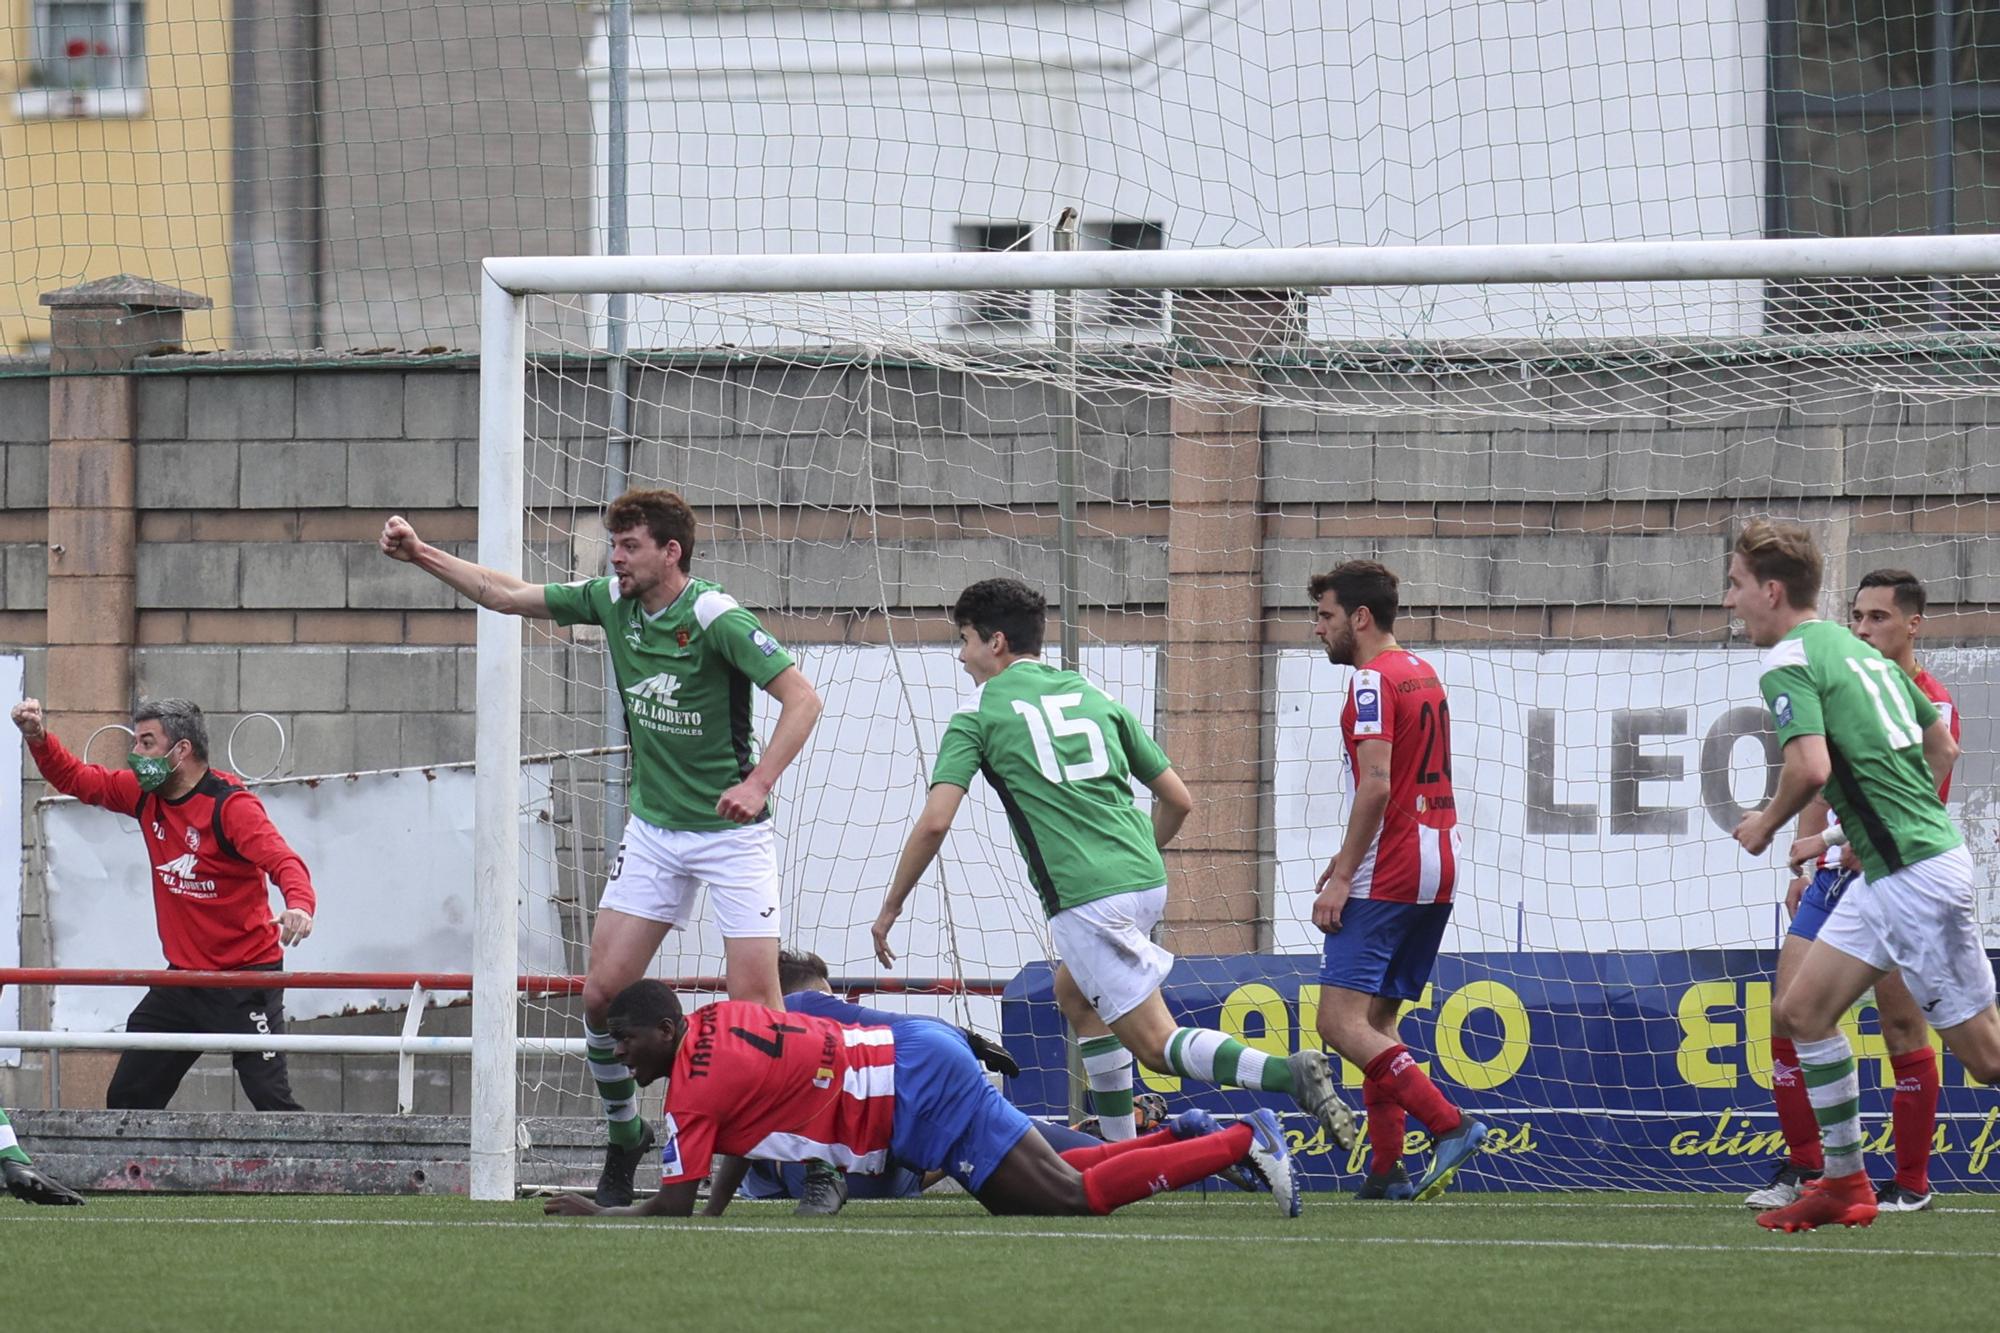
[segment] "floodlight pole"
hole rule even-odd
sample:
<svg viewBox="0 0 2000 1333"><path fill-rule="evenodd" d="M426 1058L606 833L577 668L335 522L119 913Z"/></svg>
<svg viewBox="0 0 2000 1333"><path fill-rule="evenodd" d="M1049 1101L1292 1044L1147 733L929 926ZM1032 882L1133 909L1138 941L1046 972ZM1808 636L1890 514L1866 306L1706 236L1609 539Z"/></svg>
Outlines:
<svg viewBox="0 0 2000 1333"><path fill-rule="evenodd" d="M1054 334L1058 379L1055 407L1057 491L1058 495L1060 634L1061 666L1068 672L1079 668L1080 561L1077 528L1078 451L1076 321L1077 299L1074 290L1056 290L1054 296ZM1053 230L1053 248L1061 254L1075 251L1078 233L1078 213L1074 207L1064 209Z"/></svg>
<svg viewBox="0 0 2000 1333"><path fill-rule="evenodd" d="M609 87L608 108L606 254L616 256L629 254L629 134L631 0L610 0L607 26ZM616 290L606 295L605 373L609 396L606 434L605 505L624 492L629 482L630 426L627 363L631 293ZM614 755L605 764L599 836L607 876L622 835L625 803L624 760ZM616 747L625 744L625 715L611 654L604 654L604 684L601 722L605 746Z"/></svg>
<svg viewBox="0 0 2000 1333"><path fill-rule="evenodd" d="M1059 637L1062 669L1075 672L1081 663L1078 615L1080 566L1077 536L1076 291L1060 288L1053 292L1054 342L1058 375L1055 408L1059 549ZM1088 1085L1077 1034L1071 1029L1066 1047L1071 1120L1080 1120L1089 1114ZM1066 206L1054 226L1052 240L1056 253L1074 253L1078 234L1078 210Z"/></svg>

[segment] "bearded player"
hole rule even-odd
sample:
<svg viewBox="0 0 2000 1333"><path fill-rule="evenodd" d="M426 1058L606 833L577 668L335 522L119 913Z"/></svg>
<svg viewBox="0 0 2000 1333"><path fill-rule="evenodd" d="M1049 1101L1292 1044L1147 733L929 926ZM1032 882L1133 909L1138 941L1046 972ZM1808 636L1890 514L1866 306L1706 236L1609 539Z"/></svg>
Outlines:
<svg viewBox="0 0 2000 1333"><path fill-rule="evenodd" d="M689 1216L716 1154L763 1161L820 1160L857 1172L878 1171L891 1160L915 1171L944 1170L996 1215L1103 1215L1132 1202L1191 1183L1234 1163L1245 1162L1271 1187L1282 1212L1295 1218L1300 1208L1298 1185L1274 1114L1262 1108L1244 1121L1203 1134L1213 1121L1189 1121L1190 1138L1171 1130L1057 1154L1021 1111L999 1097L960 1032L940 1022L915 1022L892 1027L847 1026L815 1016L727 1000L684 1015L671 987L647 978L627 987L613 1002L608 1020L619 1057L644 1085L666 1076L661 1189L640 1205L605 1209L580 1194L551 1199L545 1210L554 1215ZM721 1215L729 1193L718 1189L705 1215Z"/></svg>
<svg viewBox="0 0 2000 1333"><path fill-rule="evenodd" d="M639 1116L631 1073L613 1058L604 1013L612 997L646 971L669 930L687 927L703 884L724 943L726 992L734 998L778 1005L779 876L768 800L778 778L801 751L821 713L821 699L790 656L753 616L715 583L691 576L696 517L684 499L672 491L634 489L616 498L604 513L614 576L561 584L535 584L461 559L423 541L402 516L388 518L378 544L383 555L414 565L489 611L601 627L621 694L631 747L630 814L593 924L583 1000L588 1063L606 1113L608 1145L596 1196L605 1205L630 1202L636 1168L651 1148L650 1130ZM752 732L752 687L777 699L781 712L759 759Z"/></svg>
<svg viewBox="0 0 2000 1333"><path fill-rule="evenodd" d="M1898 970L1921 1009L1973 1077L1988 1084L2000 1079L2000 1010L1974 907L1972 862L1937 793L1958 752L1945 721L1906 672L1848 631L1814 615L1824 567L1817 545L1802 524L1759 519L1744 525L1731 551L1724 604L1765 654L1760 687L1784 755L1777 788L1765 807L1745 815L1733 835L1748 854L1761 855L1781 828L1820 793L1835 811L1865 877L1846 890L1774 1006L1773 1027L1791 1032L1806 1090L1821 1132L1825 1165L1822 1179L1807 1183L1794 1203L1758 1214L1759 1225L1788 1233L1831 1224L1868 1225L1879 1210L1862 1158L1858 1076L1851 1046L1838 1021L1868 989ZM1795 840L1789 860L1799 865L1823 851L1818 837Z"/></svg>
<svg viewBox="0 0 2000 1333"><path fill-rule="evenodd" d="M1321 1040L1365 1073L1363 1090L1372 1154L1359 1199L1428 1200L1440 1194L1483 1142L1487 1127L1452 1104L1425 1075L1398 1035L1401 1007L1422 997L1452 911L1459 842L1452 784L1448 701L1435 669L1399 645L1392 632L1399 610L1398 579L1381 563L1351 560L1313 578L1308 587L1316 609L1316 633L1332 663L1354 667L1341 723L1352 792L1348 825L1340 848L1320 876L1311 920L1326 935L1317 1022ZM1418 1118L1434 1138L1433 1162L1414 1186L1402 1161L1407 1116Z"/></svg>
<svg viewBox="0 0 2000 1333"><path fill-rule="evenodd" d="M1846 855L1846 836L1823 799L1816 798L1799 817L1797 831L1805 858L1823 845L1810 879L1800 872L1790 886L1786 902L1793 919L1778 958L1774 995L1772 1088L1788 1152L1769 1185L1748 1195L1745 1203L1766 1210L1795 1202L1806 1181L1819 1178L1823 1169L1822 1139L1800 1073L1793 1038L1776 1019L1775 999L1783 998L1811 943L1860 871L1859 863ZM1899 974L1891 973L1875 985L1875 998L1881 1033L1896 1080L1891 1105L1896 1163L1895 1176L1875 1189L1881 1211L1907 1212L1928 1209L1933 1199L1928 1176L1941 1077L1926 1018ZM1920 581L1908 571L1881 568L1863 576L1850 609L1852 632L1903 670L1947 722L1953 742L1960 738L1959 722L1947 689L1917 663L1914 649L1928 599ZM1941 802L1949 797L1949 773L1938 787Z"/></svg>

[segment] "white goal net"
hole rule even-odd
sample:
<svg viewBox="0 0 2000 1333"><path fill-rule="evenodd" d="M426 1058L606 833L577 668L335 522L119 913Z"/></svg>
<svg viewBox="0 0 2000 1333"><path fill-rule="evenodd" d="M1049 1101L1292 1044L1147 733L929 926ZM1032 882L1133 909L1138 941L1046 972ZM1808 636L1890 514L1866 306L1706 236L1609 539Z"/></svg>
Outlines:
<svg viewBox="0 0 2000 1333"><path fill-rule="evenodd" d="M627 485L677 489L700 516L693 572L721 583L799 658L827 713L774 797L786 944L818 952L866 1004L942 1014L1004 1037L1025 1069L1008 1091L1032 1111L1060 1116L1071 1098L1062 1026L1048 993L1049 936L998 804L982 782L899 928L899 966L878 968L867 937L949 716L967 692L946 608L974 580L1014 574L1049 595L1051 659L1066 657L1148 720L1193 792L1197 809L1170 854L1174 1008L1275 1053L1314 1043L1320 934L1309 923L1315 880L1342 839L1347 781L1338 719L1348 677L1313 641L1306 582L1345 558L1379 559L1401 577L1400 641L1436 665L1451 697L1449 761L1465 852L1444 958L1403 1032L1440 1086L1499 1130L1478 1176L1498 1187L1699 1188L1750 1183L1775 1160L1768 1010L1774 949L1785 932L1783 849L1747 858L1729 833L1775 782L1777 756L1757 690L1759 656L1719 609L1727 548L1743 521L1765 514L1806 520L1828 553L1823 613L1840 619L1865 572L1910 569L1931 599L1918 655L1955 696L1965 735L1951 805L1985 873L1998 870L1989 723L2000 673L1992 642L2000 350L1975 318L1995 249L1966 239L1923 253L1875 242L1497 250L1034 255L857 261L801 260L613 263L490 268L519 289L575 291L522 301L522 568L550 582L602 573L604 503ZM579 971L624 775L600 643L537 623L523 642L522 752L560 754L557 855L569 914L563 946ZM1975 1182L1983 1105L1947 1061L1936 1179ZM546 1058L521 1066L520 1108L529 1115L594 1113L583 1063ZM661 951L659 975L698 980L721 972L720 942L706 913ZM615 287L637 292L626 358L575 340ZM1873 1125L1892 1081L1870 1007L1851 1015ZM574 1002L536 999L523 1008L524 1035L576 1035ZM1247 1108L1252 1097L1145 1077L1171 1103ZM1307 1134L1302 1143L1323 1188L1362 1164ZM1794 316L1799 301L1838 299L1855 317L1817 330ZM665 273L715 285L823 285L812 291L675 292Z"/></svg>

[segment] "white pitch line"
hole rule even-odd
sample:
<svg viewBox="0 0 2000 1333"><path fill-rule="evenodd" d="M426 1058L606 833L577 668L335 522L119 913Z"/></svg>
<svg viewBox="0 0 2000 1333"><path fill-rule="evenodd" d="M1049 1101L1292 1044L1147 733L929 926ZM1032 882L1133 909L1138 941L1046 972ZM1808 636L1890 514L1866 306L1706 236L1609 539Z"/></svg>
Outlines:
<svg viewBox="0 0 2000 1333"><path fill-rule="evenodd" d="M1509 1196L1505 1203L1484 1202L1476 1195L1440 1198L1421 1205L1424 1210L1438 1209L1508 1211L1529 1208L1578 1211L1589 1210L1660 1211L1694 1212L1745 1216L1758 1211L1742 1203L1739 1195L1718 1192L1713 1202L1646 1202ZM1256 1197L1239 1194L1210 1197L1177 1194L1172 1197L1155 1197L1147 1202L1153 1207L1242 1207L1257 1202ZM1959 1206L1935 1207L1924 1212L1925 1218L1971 1218L1990 1223L2000 1209L1971 1201L1974 1196L1952 1196ZM905 1200L851 1200L847 1207L897 1202ZM1345 1197L1336 1192L1329 1195L1328 1207ZM761 1204L766 1200L738 1201L733 1206L746 1202ZM767 1201L791 1204L793 1199ZM1307 1194L1308 1203L1316 1196Z"/></svg>
<svg viewBox="0 0 2000 1333"><path fill-rule="evenodd" d="M671 1219L649 1219L652 1227L682 1235L758 1235L783 1238L793 1244L803 1237L821 1238L942 1236L994 1240L1026 1238L1071 1241L1269 1245L1323 1245L1327 1243L1465 1248L1571 1249L1622 1252L1751 1254L1787 1256L1850 1256L1996 1260L2000 1251L1951 1251L1882 1247L1796 1248L1781 1244L1683 1244L1526 1238L1465 1238L1298 1235L1259 1236L1052 1230L1019 1231L984 1228L895 1227L870 1225L830 1228L751 1226ZM52 1225L98 1224L296 1226L538 1230L554 1236L565 1231L627 1229L641 1224L639 1219L612 1221L572 1219L533 1221L502 1219L351 1219L68 1216ZM0 1222L28 1222L33 1215L0 1215Z"/></svg>

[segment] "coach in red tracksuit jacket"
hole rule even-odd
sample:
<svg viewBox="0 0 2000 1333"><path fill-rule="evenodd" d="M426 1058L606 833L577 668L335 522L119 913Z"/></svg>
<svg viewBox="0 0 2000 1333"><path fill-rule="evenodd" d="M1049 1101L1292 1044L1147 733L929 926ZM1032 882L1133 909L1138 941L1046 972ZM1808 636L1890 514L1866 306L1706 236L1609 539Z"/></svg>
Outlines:
<svg viewBox="0 0 2000 1333"><path fill-rule="evenodd" d="M133 715L134 741L126 772L85 763L45 730L40 703L28 698L11 712L43 777L62 794L137 818L151 863L158 932L169 967L178 970L280 970L283 947L309 935L317 899L305 864L276 831L260 801L232 776L209 768L206 723L198 706L186 700L145 702ZM158 987L150 989L127 1021L128 1032L282 1033L282 991L257 988L205 989ZM193 1052L128 1051L121 1057L107 1091L111 1109L164 1109L198 1056ZM279 1052L240 1052L233 1063L249 1100L258 1110L300 1110L290 1091L285 1059ZM265 877L277 882L287 909L273 919Z"/></svg>

